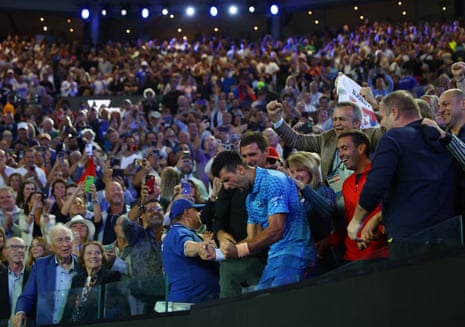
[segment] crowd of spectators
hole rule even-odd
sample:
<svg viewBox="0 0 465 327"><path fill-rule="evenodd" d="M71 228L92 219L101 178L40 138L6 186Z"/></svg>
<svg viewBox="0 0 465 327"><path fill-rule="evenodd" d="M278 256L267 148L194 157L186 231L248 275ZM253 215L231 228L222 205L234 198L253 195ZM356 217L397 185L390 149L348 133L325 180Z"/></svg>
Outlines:
<svg viewBox="0 0 465 327"><path fill-rule="evenodd" d="M432 22L402 23L374 22L352 27L343 26L341 30L317 36L291 37L284 41L265 36L261 41L205 38L191 42L175 39L164 41L107 42L95 47L77 41L48 43L45 39L10 36L0 43L0 94L3 108L0 121L0 257L7 266L6 240L18 236L31 248L27 266L31 267L38 258L49 253L48 243L55 242L49 234L58 223L66 224L73 233L75 254L86 248L86 241L99 241L90 248L106 252L104 263L121 273L122 278L146 278L162 274L161 249L163 226L170 226L170 208L173 201L182 198L201 205L216 200L218 188L209 172L212 159L222 150L239 150L241 135L248 131L263 131L274 150L271 158L276 169L287 161L292 166L300 155L288 157L295 150L278 137L266 106L272 100L280 100L284 120L299 133L317 135L333 128L332 116L337 104L334 82L339 73L344 73L363 86L370 88L376 101L396 90L406 90L418 98L422 97L430 107L430 118L444 124L438 112L438 96L455 85L450 65L465 58L464 28L459 20L448 25ZM162 297L162 287L140 297L134 288L129 306L132 313L145 313L153 309L153 301ZM93 105L83 100L77 108L70 97L121 96L127 99L119 106ZM304 153L302 160L316 160L318 165L329 165ZM311 188L327 188L325 178ZM198 233L208 233L210 221L201 216L208 229ZM139 292L149 289L146 285L139 287Z"/></svg>

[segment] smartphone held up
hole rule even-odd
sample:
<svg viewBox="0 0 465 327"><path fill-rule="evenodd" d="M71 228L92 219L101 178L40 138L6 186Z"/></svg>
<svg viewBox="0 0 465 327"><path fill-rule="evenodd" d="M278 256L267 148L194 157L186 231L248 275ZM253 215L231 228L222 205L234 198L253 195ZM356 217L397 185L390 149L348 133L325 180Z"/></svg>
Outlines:
<svg viewBox="0 0 465 327"><path fill-rule="evenodd" d="M95 180L94 176L90 175L87 175L85 181L85 192L90 194L92 185L94 185Z"/></svg>
<svg viewBox="0 0 465 327"><path fill-rule="evenodd" d="M153 194L155 191L155 180L157 178L153 175L147 175L145 179L145 184L148 189L148 193L151 194Z"/></svg>

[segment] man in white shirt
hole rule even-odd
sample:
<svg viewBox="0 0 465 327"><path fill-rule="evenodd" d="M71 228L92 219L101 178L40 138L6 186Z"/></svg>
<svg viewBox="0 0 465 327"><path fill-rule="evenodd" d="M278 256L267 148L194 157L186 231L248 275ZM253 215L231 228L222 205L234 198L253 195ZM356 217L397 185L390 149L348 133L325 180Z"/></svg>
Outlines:
<svg viewBox="0 0 465 327"><path fill-rule="evenodd" d="M15 194L14 190L10 187L0 187L0 225L4 228L7 239L14 236L21 237L22 233L20 227L20 216L23 215L23 210L18 207L15 202L16 201Z"/></svg>
<svg viewBox="0 0 465 327"><path fill-rule="evenodd" d="M61 96L65 97L68 96L76 96L78 92L78 86L77 82L73 79L73 75L69 74L67 78L67 79L62 81L60 89L61 93Z"/></svg>
<svg viewBox="0 0 465 327"><path fill-rule="evenodd" d="M7 160L7 156L4 150L0 149L0 187L6 186L8 183L8 177L17 170L11 167L6 164Z"/></svg>
<svg viewBox="0 0 465 327"><path fill-rule="evenodd" d="M316 106L314 105L312 95L310 92L306 91L302 93L302 98L303 102L305 105L305 112L315 112L318 110Z"/></svg>
<svg viewBox="0 0 465 327"><path fill-rule="evenodd" d="M319 86L317 82L316 81L312 81L309 85L309 89L311 94L311 103L313 106L318 108L319 106L319 98L323 95L319 90Z"/></svg>
<svg viewBox="0 0 465 327"><path fill-rule="evenodd" d="M3 324L4 321L8 320L8 326L12 327L11 319L14 315L17 300L23 289L25 283L29 274L29 269L26 268L24 264L25 254L27 247L22 239L18 237L12 237L6 241L6 256L8 263L7 270L0 272L0 296L4 301L0 309L0 324Z"/></svg>
<svg viewBox="0 0 465 327"><path fill-rule="evenodd" d="M25 150L24 157L24 165L16 170L23 176L23 180L27 179L31 179L35 182L39 189L43 190L46 184L46 176L44 171L40 168L36 166L34 162L35 154L35 149L31 147Z"/></svg>

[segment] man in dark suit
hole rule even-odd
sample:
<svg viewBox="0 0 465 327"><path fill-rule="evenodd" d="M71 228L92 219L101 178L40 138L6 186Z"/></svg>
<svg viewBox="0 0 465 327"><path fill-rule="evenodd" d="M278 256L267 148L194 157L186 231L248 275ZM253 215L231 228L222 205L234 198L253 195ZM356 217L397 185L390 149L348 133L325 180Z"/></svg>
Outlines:
<svg viewBox="0 0 465 327"><path fill-rule="evenodd" d="M13 313L15 311L16 301L22 291L29 274L29 269L25 267L24 262L25 254L27 247L22 239L17 237L12 237L6 241L6 257L8 261L7 270L0 272L0 298L4 300L0 308L0 326L11 326L12 311Z"/></svg>
<svg viewBox="0 0 465 327"><path fill-rule="evenodd" d="M49 233L51 244L52 255L43 258L39 258L32 267L30 275L21 295L20 295L16 304L16 313L12 321L14 327L18 327L24 324L24 319L33 312L34 309L41 309L36 311L36 325L40 325L55 324L60 322L73 276L77 273L82 272L82 268L78 265L76 256L72 255L73 243L73 235L71 230L63 224L59 223L53 226Z"/></svg>
<svg viewBox="0 0 465 327"><path fill-rule="evenodd" d="M347 228L348 236L353 240L357 240L362 224L370 212L380 203L382 207L382 220L390 242L390 259L400 259L415 255L425 255L433 250L440 249L444 242L442 237L439 243L431 232L425 233L427 229L431 231L434 226L444 222L457 214L455 203L456 190L460 181L457 176L459 171L450 155L437 140L437 132L432 133L430 126L422 126L418 105L410 93L398 89L382 99L380 106L381 125L386 131L378 145L372 163L372 167L368 175L352 218Z"/></svg>

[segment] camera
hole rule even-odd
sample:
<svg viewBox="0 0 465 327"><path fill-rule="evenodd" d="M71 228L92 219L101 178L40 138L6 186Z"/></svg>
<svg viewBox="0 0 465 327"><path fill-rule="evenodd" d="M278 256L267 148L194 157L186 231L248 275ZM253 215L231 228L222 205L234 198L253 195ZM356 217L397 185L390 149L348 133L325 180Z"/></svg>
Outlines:
<svg viewBox="0 0 465 327"><path fill-rule="evenodd" d="M58 152L57 153L57 159L62 160L64 159L65 153L64 151L60 151Z"/></svg>
<svg viewBox="0 0 465 327"><path fill-rule="evenodd" d="M57 153L59 153L63 151L63 143L61 142L57 142L56 147L56 149L55 149Z"/></svg>
<svg viewBox="0 0 465 327"><path fill-rule="evenodd" d="M228 151L232 151L233 149L233 145L232 145L230 140L228 140L230 139L226 140L224 145L224 149Z"/></svg>
<svg viewBox="0 0 465 327"><path fill-rule="evenodd" d="M88 175L87 177L86 175L85 184L85 191L86 193L90 193L90 189L93 184L95 183L95 179L94 176L90 175Z"/></svg>
<svg viewBox="0 0 465 327"><path fill-rule="evenodd" d="M313 123L310 121L305 123L297 130L301 133L306 134L311 133L313 130Z"/></svg>
<svg viewBox="0 0 465 327"><path fill-rule="evenodd" d="M155 192L155 178L157 178L153 175L147 175L145 179L145 185L147 186L149 194L151 194Z"/></svg>
<svg viewBox="0 0 465 327"><path fill-rule="evenodd" d="M87 155L87 156L91 156L93 153L93 145L90 143L89 143L85 145L85 151Z"/></svg>
<svg viewBox="0 0 465 327"><path fill-rule="evenodd" d="M187 181L183 181L181 184L181 194L187 194L187 195L191 193L191 186L189 182Z"/></svg>
<svg viewBox="0 0 465 327"><path fill-rule="evenodd" d="M124 174L125 170L123 169L113 169L112 172L112 178L116 178L119 177L124 178Z"/></svg>
<svg viewBox="0 0 465 327"><path fill-rule="evenodd" d="M112 167L121 165L120 164L120 159L116 158L111 158L110 161L110 166Z"/></svg>
<svg viewBox="0 0 465 327"><path fill-rule="evenodd" d="M182 159L192 159L192 157L190 151L183 151L182 154Z"/></svg>

